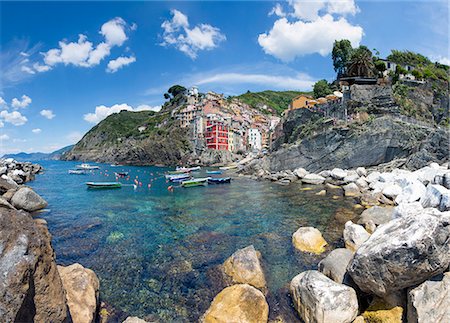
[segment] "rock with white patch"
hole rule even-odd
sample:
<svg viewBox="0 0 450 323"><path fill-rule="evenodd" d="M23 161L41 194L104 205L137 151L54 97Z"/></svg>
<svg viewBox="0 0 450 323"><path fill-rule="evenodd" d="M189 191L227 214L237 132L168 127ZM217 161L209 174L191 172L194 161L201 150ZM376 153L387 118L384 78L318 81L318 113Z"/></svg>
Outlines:
<svg viewBox="0 0 450 323"><path fill-rule="evenodd" d="M399 185L395 184L390 184L386 186L385 186L383 190L382 191L383 195L384 195L389 198L394 199L399 195L402 193L402 189Z"/></svg>
<svg viewBox="0 0 450 323"><path fill-rule="evenodd" d="M433 207L437 207L440 205L442 196L450 194L449 190L444 187L440 185L433 184L429 184L426 189L425 193L420 200L421 203L424 208Z"/></svg>
<svg viewBox="0 0 450 323"><path fill-rule="evenodd" d="M414 182L410 184L403 188L402 193L397 196L395 200L396 204L407 203L411 203L419 200L425 194L426 190L426 188L424 184L419 181L414 181Z"/></svg>
<svg viewBox="0 0 450 323"><path fill-rule="evenodd" d="M370 234L361 225L355 224L351 221L346 221L345 226L343 233L344 240L346 248L353 252L355 252L368 238L369 240Z"/></svg>
<svg viewBox="0 0 450 323"><path fill-rule="evenodd" d="M361 193L359 187L354 183L350 183L344 186L343 185L344 194L345 196L350 197L355 197L360 195Z"/></svg>
<svg viewBox="0 0 450 323"><path fill-rule="evenodd" d="M339 168L334 168L331 172L331 177L335 179L340 180L344 179L347 175L347 171L344 170Z"/></svg>
<svg viewBox="0 0 450 323"><path fill-rule="evenodd" d="M356 173L360 176L362 177L365 176L363 177L367 176L367 170L363 167L359 167L356 169Z"/></svg>
<svg viewBox="0 0 450 323"><path fill-rule="evenodd" d="M366 177L367 182L370 183L377 181L379 181L380 175L380 173L376 171L375 171L373 172L372 172L367 176Z"/></svg>
<svg viewBox="0 0 450 323"><path fill-rule="evenodd" d="M316 185L324 183L325 179L325 178L321 176L316 174L311 173L306 175L300 180L304 183L308 184L312 184Z"/></svg>
<svg viewBox="0 0 450 323"><path fill-rule="evenodd" d="M307 171L303 168L298 168L294 170L294 174L300 179L304 178L308 173L308 171Z"/></svg>
<svg viewBox="0 0 450 323"><path fill-rule="evenodd" d="M405 217L410 215L413 214L413 215L422 210L423 210L422 204L419 202L414 202L410 203L402 203L397 206L394 208L394 212L392 214L392 218L396 218Z"/></svg>
<svg viewBox="0 0 450 323"><path fill-rule="evenodd" d="M293 278L290 285L290 292L295 308L305 323L324 323L335 322L350 323L355 319L358 313L358 303L355 291L346 285L338 284L321 273L317 271L310 270L302 273Z"/></svg>

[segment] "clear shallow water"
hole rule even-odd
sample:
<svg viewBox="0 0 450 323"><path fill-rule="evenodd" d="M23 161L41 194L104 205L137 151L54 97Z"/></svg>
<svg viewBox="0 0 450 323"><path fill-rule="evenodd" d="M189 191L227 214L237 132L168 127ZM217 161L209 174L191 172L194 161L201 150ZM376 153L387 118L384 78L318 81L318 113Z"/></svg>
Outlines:
<svg viewBox="0 0 450 323"><path fill-rule="evenodd" d="M295 275L306 269L315 267L322 257L306 255L293 250L291 235L301 226L313 226L321 230L326 240L333 245L342 245L340 238L345 221L354 216L351 199L325 197L314 195L321 188L317 187L310 191L302 191L300 185L294 184L287 186L266 182L259 182L237 177L229 184L184 189L178 187L171 193L163 175L167 168L149 167L113 167L101 164L101 170L88 175L68 175L68 169L75 167L77 162L43 161L45 172L29 184L49 202L49 211L39 215L47 220L52 235L58 263L66 265L77 262L94 270L101 280L101 298L114 307L129 314L159 318L163 321L196 321L208 307L212 299L224 286L217 266L238 249L252 244L261 252L269 290L268 299L272 317L289 309L289 300L286 295L286 286ZM113 171L129 171L131 180L119 180L131 184L136 175L143 185L135 191L131 186L113 190L88 190L84 183L88 181L114 181Z"/></svg>

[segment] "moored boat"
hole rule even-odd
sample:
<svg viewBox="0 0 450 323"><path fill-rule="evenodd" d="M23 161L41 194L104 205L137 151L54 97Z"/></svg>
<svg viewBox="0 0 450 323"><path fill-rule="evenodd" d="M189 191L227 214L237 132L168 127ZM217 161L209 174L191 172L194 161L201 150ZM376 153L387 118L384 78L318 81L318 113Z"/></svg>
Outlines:
<svg viewBox="0 0 450 323"><path fill-rule="evenodd" d="M227 166L219 167L219 169L224 170L228 170L235 169L239 166L235 165L231 165Z"/></svg>
<svg viewBox="0 0 450 323"><path fill-rule="evenodd" d="M86 184L88 187L89 188L108 189L115 188L121 188L122 186L123 185L119 182L87 182Z"/></svg>
<svg viewBox="0 0 450 323"><path fill-rule="evenodd" d="M69 170L68 173L70 174L79 175L83 175L87 174L85 170Z"/></svg>
<svg viewBox="0 0 450 323"><path fill-rule="evenodd" d="M207 174L222 174L222 171L218 170L214 170L210 171L206 171Z"/></svg>
<svg viewBox="0 0 450 323"><path fill-rule="evenodd" d="M195 166L197 167L178 167L177 166L176 171L189 172L200 170L202 168L199 166Z"/></svg>
<svg viewBox="0 0 450 323"><path fill-rule="evenodd" d="M206 186L208 183L208 178L194 178L194 179L183 181L181 182L181 186L184 187L189 187L202 186Z"/></svg>
<svg viewBox="0 0 450 323"><path fill-rule="evenodd" d="M100 167L99 166L91 165L86 163L82 163L84 164L78 165L76 167L77 169L88 170L100 169Z"/></svg>
<svg viewBox="0 0 450 323"><path fill-rule="evenodd" d="M166 179L167 179L173 182L187 180L191 178L190 174L182 173L184 174L178 174L166 175Z"/></svg>
<svg viewBox="0 0 450 323"><path fill-rule="evenodd" d="M127 172L115 172L115 175L118 177L124 177L128 176L129 173Z"/></svg>
<svg viewBox="0 0 450 323"><path fill-rule="evenodd" d="M219 178L215 178L209 177L208 179L208 183L219 184L230 183L231 181L231 177Z"/></svg>

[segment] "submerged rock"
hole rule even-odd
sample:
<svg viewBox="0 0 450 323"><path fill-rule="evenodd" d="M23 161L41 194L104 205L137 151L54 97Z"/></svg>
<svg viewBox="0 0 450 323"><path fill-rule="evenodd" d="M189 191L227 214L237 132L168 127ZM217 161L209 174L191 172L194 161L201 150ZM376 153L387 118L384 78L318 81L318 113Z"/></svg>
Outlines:
<svg viewBox="0 0 450 323"><path fill-rule="evenodd" d="M393 208L389 206L383 207L377 206L373 206L363 211L358 220L357 223L365 225L366 224L370 222L368 221L373 221L374 224L378 225L389 222L393 217L394 208Z"/></svg>
<svg viewBox="0 0 450 323"><path fill-rule="evenodd" d="M224 289L215 297L210 306L201 319L201 322L208 323L226 323L231 322L254 323L263 323L268 321L269 307L263 293L257 289L247 284L237 284Z"/></svg>
<svg viewBox="0 0 450 323"><path fill-rule="evenodd" d="M353 252L348 249L344 248L339 248L330 252L327 257L320 261L318 265L318 270L325 275L334 281L338 283L343 283L346 272L349 263L353 257Z"/></svg>
<svg viewBox="0 0 450 323"><path fill-rule="evenodd" d="M231 277L232 281L235 283L246 283L255 287L261 289L266 287L266 282L264 274L259 260L260 256L258 252L255 249L253 245L244 248L237 251L230 257L226 260L223 266L225 274Z"/></svg>
<svg viewBox="0 0 450 323"><path fill-rule="evenodd" d="M447 322L450 317L450 272L446 272L446 273L433 278L408 291L408 307L407 313L408 323Z"/></svg>
<svg viewBox="0 0 450 323"><path fill-rule="evenodd" d="M319 254L325 251L325 247L327 243L318 229L311 227L301 227L293 234L292 239L293 244L295 248L301 251L314 253Z"/></svg>
<svg viewBox="0 0 450 323"><path fill-rule="evenodd" d="M431 277L442 272L448 268L450 261L450 248L449 244L450 234L450 217L442 215L437 215L431 210L423 210L405 217L395 219L379 227L368 240L359 247L348 269L349 274L363 291L381 296L418 284Z"/></svg>
<svg viewBox="0 0 450 323"><path fill-rule="evenodd" d="M307 323L322 323L335 322L350 323L355 319L358 313L358 303L355 291L351 288L345 285L339 284L317 271L312 270L303 272L292 279L290 286L290 290L294 305L301 318Z"/></svg>
<svg viewBox="0 0 450 323"><path fill-rule="evenodd" d="M355 224L351 221L345 223L343 235L346 248L353 252L355 252L368 238L369 240L370 235L361 225Z"/></svg>
<svg viewBox="0 0 450 323"><path fill-rule="evenodd" d="M95 321L99 298L99 281L96 275L92 270L88 269L77 263L76 263L66 267L62 266L58 266L58 270L60 274L63 285L66 292L67 302L72 319L74 323L91 323Z"/></svg>
<svg viewBox="0 0 450 323"><path fill-rule="evenodd" d="M25 210L31 212L39 210L45 208L48 204L46 201L31 189L27 187L22 187L15 193L11 200L11 204L17 208Z"/></svg>
<svg viewBox="0 0 450 323"><path fill-rule="evenodd" d="M3 322L65 322L69 316L64 289L58 273L51 241L51 237L44 222L33 220L29 214L23 211L9 210L5 208L0 208L0 272L2 276L0 280L0 316Z"/></svg>

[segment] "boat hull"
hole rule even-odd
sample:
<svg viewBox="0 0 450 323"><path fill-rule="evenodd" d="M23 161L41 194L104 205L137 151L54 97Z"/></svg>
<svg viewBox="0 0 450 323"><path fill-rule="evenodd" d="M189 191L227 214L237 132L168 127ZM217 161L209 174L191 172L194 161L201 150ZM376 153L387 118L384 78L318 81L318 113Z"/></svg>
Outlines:
<svg viewBox="0 0 450 323"><path fill-rule="evenodd" d="M181 186L183 187L187 187L204 186L208 185L208 180L207 178L203 178L201 179L196 179L184 181L181 182Z"/></svg>
<svg viewBox="0 0 450 323"><path fill-rule="evenodd" d="M231 182L231 178L229 177L225 178L209 178L208 181L210 184L222 184L229 183Z"/></svg>
<svg viewBox="0 0 450 323"><path fill-rule="evenodd" d="M87 182L86 184L88 188L95 189L112 189L121 188L122 186L122 184L118 182L99 183L93 182Z"/></svg>

